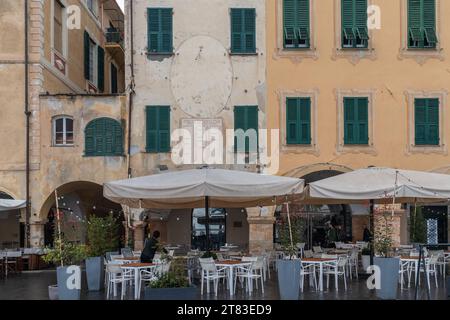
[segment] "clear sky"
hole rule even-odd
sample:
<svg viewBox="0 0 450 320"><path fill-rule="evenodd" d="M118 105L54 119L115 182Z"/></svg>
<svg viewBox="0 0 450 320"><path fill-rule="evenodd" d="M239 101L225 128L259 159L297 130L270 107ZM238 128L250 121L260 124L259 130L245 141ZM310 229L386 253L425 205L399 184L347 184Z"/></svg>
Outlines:
<svg viewBox="0 0 450 320"><path fill-rule="evenodd" d="M124 0L116 0L119 5L122 9L123 12L124 9Z"/></svg>

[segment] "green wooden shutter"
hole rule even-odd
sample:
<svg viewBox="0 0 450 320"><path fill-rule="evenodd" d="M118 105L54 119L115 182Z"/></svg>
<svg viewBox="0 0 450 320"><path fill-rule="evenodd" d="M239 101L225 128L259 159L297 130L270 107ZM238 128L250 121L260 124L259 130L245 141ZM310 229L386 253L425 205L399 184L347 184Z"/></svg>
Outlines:
<svg viewBox="0 0 450 320"><path fill-rule="evenodd" d="M255 9L240 9L233 8L231 11L231 49L232 53L256 53L256 13Z"/></svg>
<svg viewBox="0 0 450 320"><path fill-rule="evenodd" d="M148 106L146 109L146 151L150 153L163 152L170 152L170 106Z"/></svg>
<svg viewBox="0 0 450 320"><path fill-rule="evenodd" d="M151 52L157 52L159 51L160 33L160 18L159 9L152 8L148 8L147 10L148 36L148 51Z"/></svg>
<svg viewBox="0 0 450 320"><path fill-rule="evenodd" d="M148 106L146 109L146 151L149 152L158 152L158 107Z"/></svg>
<svg viewBox="0 0 450 320"><path fill-rule="evenodd" d="M170 152L170 107L160 107L159 110L159 129L158 136L159 152Z"/></svg>
<svg viewBox="0 0 450 320"><path fill-rule="evenodd" d="M90 54L89 48L90 46L90 39L89 35L85 30L84 32L84 75L85 79L89 80L90 66L89 56Z"/></svg>
<svg viewBox="0 0 450 320"><path fill-rule="evenodd" d="M311 102L310 98L301 98L297 100L298 105L299 113L298 111L299 117L299 144L304 144L308 145L311 144Z"/></svg>
<svg viewBox="0 0 450 320"><path fill-rule="evenodd" d="M426 99L415 99L415 144L418 145L426 145L427 143L427 133L426 135L427 127L427 122L426 124L427 116L426 103Z"/></svg>
<svg viewBox="0 0 450 320"><path fill-rule="evenodd" d="M172 38L173 38L172 34L173 24L173 13L171 8L160 9L160 19L161 23L160 28L160 52L165 53L169 53L173 52Z"/></svg>
<svg viewBox="0 0 450 320"><path fill-rule="evenodd" d="M287 144L298 144L299 140L298 133L298 129L299 125L298 120L299 115L298 114L298 110L297 99L295 98L287 98L286 101L286 130L287 134L286 141Z"/></svg>
<svg viewBox="0 0 450 320"><path fill-rule="evenodd" d="M368 98L363 97L361 98L346 97L344 100L344 144L352 145L357 144L364 145L368 144L369 137L368 134Z"/></svg>
<svg viewBox="0 0 450 320"><path fill-rule="evenodd" d="M245 135L247 130L252 129L256 130L256 136L258 140L258 106L236 106L234 110L235 131L242 129ZM243 148L237 144L238 141L235 135L235 152L248 152L255 153L258 151L250 148L250 141L248 137L245 138L245 147ZM257 139L256 149L259 144Z"/></svg>
<svg viewBox="0 0 450 320"><path fill-rule="evenodd" d="M408 32L409 44L411 47L415 47L414 42L418 42L417 47L423 46L423 38L424 34L422 32L423 25L422 24L422 8L421 4L422 0L408 0Z"/></svg>
<svg viewBox="0 0 450 320"><path fill-rule="evenodd" d="M114 156L123 154L123 132L122 125L116 120L108 118L100 118L92 121L85 127L85 156Z"/></svg>
<svg viewBox="0 0 450 320"><path fill-rule="evenodd" d="M296 36L297 21L296 16L296 0L284 0L283 5L283 17L284 39L284 46L291 45L295 47L297 39Z"/></svg>
<svg viewBox="0 0 450 320"><path fill-rule="evenodd" d="M427 107L428 127L427 133L428 135L427 140L428 144L433 145L439 145L440 141L439 134L439 99L427 99L428 109Z"/></svg>
<svg viewBox="0 0 450 320"><path fill-rule="evenodd" d="M95 140L94 142L95 136L95 129L93 124L92 122L88 124L85 129L85 155L88 156L94 155L95 151Z"/></svg>
<svg viewBox="0 0 450 320"><path fill-rule="evenodd" d="M358 121L357 128L357 141L355 141L359 144L368 144L368 98L358 98L357 101L357 117Z"/></svg>
<svg viewBox="0 0 450 320"><path fill-rule="evenodd" d="M243 23L243 10L241 9L231 9L231 49L232 53L240 53L244 52L243 40L243 33L242 33L244 21Z"/></svg>
<svg viewBox="0 0 450 320"><path fill-rule="evenodd" d="M436 33L436 7L435 0L423 0L423 26L424 38L427 42L426 47L435 47L438 41Z"/></svg>
<svg viewBox="0 0 450 320"><path fill-rule="evenodd" d="M367 40L369 39L368 35L367 20L368 19L367 12L367 0L355 0L354 8L354 30L355 34L359 39L363 40Z"/></svg>
<svg viewBox="0 0 450 320"><path fill-rule="evenodd" d="M309 47L310 31L310 11L309 4L310 0L297 0L297 6L296 10L297 14L297 24L296 28L297 32L297 36L299 40L304 40L306 44L302 47Z"/></svg>
<svg viewBox="0 0 450 320"><path fill-rule="evenodd" d="M345 40L349 41L351 40L355 40L356 36L354 32L354 0L342 0L341 4L342 16L341 14L342 33L342 37L343 41Z"/></svg>
<svg viewBox="0 0 450 320"><path fill-rule="evenodd" d="M259 138L258 125L258 107L256 106L249 106L247 107L246 108L247 114L246 118L247 122L246 128L247 126L247 130L251 129L255 130L257 139L256 144L254 148L250 148L250 143L249 139L247 139L246 146L246 152L255 153L258 151L257 149L259 145L259 141L258 136Z"/></svg>
<svg viewBox="0 0 450 320"><path fill-rule="evenodd" d="M104 81L105 65L104 61L106 60L104 58L105 54L104 50L102 47L98 46L98 89L103 92L104 90Z"/></svg>
<svg viewBox="0 0 450 320"><path fill-rule="evenodd" d="M173 12L172 8L147 8L148 40L148 51L155 53L169 53L173 52Z"/></svg>

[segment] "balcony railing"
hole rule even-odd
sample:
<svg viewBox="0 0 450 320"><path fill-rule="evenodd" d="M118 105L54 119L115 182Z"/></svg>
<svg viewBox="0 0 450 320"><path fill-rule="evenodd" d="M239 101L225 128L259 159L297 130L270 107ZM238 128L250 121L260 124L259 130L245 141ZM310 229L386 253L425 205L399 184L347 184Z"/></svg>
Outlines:
<svg viewBox="0 0 450 320"><path fill-rule="evenodd" d="M108 28L105 34L107 44L117 44L123 47L123 38L121 33L118 29L112 28Z"/></svg>

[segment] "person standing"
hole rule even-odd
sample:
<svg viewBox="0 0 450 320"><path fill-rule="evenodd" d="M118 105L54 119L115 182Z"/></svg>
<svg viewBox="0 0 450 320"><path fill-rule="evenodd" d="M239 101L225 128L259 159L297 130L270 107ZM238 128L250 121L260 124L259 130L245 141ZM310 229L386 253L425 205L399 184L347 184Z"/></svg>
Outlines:
<svg viewBox="0 0 450 320"><path fill-rule="evenodd" d="M147 239L145 242L143 251L142 251L140 259L142 263L152 263L155 254L158 249L158 245L159 243L158 239L160 238L160 232L158 231L154 231L151 239Z"/></svg>
<svg viewBox="0 0 450 320"><path fill-rule="evenodd" d="M370 242L371 240L371 233L367 226L367 225L364 226L363 237L363 241L366 242Z"/></svg>

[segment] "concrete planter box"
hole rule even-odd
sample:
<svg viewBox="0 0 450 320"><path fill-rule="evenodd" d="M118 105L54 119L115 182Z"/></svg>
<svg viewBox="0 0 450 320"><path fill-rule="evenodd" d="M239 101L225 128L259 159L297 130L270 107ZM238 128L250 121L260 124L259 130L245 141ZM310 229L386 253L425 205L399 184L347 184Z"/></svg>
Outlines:
<svg viewBox="0 0 450 320"><path fill-rule="evenodd" d="M361 256L362 260L363 273L365 274L367 273L367 269L370 265L370 255L363 255Z"/></svg>
<svg viewBox="0 0 450 320"><path fill-rule="evenodd" d="M81 290L81 270L79 266L70 266L66 267L57 267L57 278L58 296L59 300L80 300Z"/></svg>
<svg viewBox="0 0 450 320"><path fill-rule="evenodd" d="M393 300L397 298L397 292L399 280L399 258L384 258L374 257L374 264L380 268L381 288L376 290L376 296L381 299L389 300Z"/></svg>
<svg viewBox="0 0 450 320"><path fill-rule="evenodd" d="M53 286L48 286L49 299L52 300L59 300L58 295L58 286L56 285L51 285Z"/></svg>
<svg viewBox="0 0 450 320"><path fill-rule="evenodd" d="M89 291L100 291L104 286L104 265L102 257L94 257L86 259L86 272L88 288Z"/></svg>
<svg viewBox="0 0 450 320"><path fill-rule="evenodd" d="M278 286L281 300L298 300L300 291L300 276L301 264L300 260L277 260L276 262L277 266Z"/></svg>
<svg viewBox="0 0 450 320"><path fill-rule="evenodd" d="M198 300L198 289L195 285L190 287L184 288L150 288L146 287L144 290L144 300Z"/></svg>

